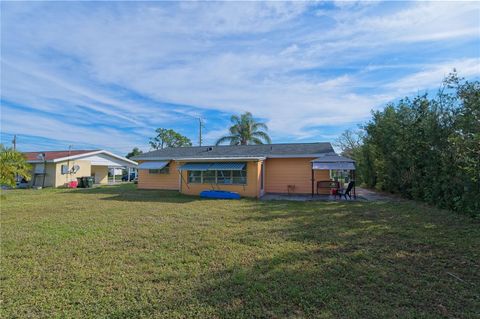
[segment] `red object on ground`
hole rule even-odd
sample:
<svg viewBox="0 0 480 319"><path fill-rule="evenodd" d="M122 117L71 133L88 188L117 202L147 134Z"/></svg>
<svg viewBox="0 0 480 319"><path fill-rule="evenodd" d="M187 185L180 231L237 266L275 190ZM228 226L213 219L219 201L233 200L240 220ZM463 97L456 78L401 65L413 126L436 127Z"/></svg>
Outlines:
<svg viewBox="0 0 480 319"><path fill-rule="evenodd" d="M70 181L67 185L68 188L77 188L78 184L78 182L76 181Z"/></svg>

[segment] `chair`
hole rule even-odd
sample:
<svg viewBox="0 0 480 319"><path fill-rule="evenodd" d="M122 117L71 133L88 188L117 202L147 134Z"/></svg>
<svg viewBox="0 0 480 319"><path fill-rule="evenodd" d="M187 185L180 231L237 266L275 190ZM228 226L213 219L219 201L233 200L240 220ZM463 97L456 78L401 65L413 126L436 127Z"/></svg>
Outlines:
<svg viewBox="0 0 480 319"><path fill-rule="evenodd" d="M355 182L354 181L350 181L346 189L339 189L336 194L335 197L339 195L341 200L341 197L344 196L346 200L347 199L347 195L350 199L352 198L351 194L350 194L355 184Z"/></svg>

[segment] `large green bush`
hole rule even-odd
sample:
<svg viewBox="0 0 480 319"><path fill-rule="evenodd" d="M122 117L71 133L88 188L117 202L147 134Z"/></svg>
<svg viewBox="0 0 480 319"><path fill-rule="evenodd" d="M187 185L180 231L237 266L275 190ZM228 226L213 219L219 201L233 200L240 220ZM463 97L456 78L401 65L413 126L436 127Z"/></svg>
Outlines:
<svg viewBox="0 0 480 319"><path fill-rule="evenodd" d="M480 82L476 81L470 82L460 79L455 73L448 76L444 81L444 85L434 97L430 98L427 94L401 100L386 106L383 110L374 112L371 120L364 126L363 142L354 153L361 181L370 187L389 192L400 194L405 197L426 202L437 206L467 213L474 216L480 216Z"/></svg>

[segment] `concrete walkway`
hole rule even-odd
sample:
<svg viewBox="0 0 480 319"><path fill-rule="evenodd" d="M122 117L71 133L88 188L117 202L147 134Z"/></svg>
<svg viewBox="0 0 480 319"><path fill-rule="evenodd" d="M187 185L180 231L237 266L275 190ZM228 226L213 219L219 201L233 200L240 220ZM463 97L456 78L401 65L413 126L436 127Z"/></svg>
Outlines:
<svg viewBox="0 0 480 319"><path fill-rule="evenodd" d="M301 201L386 201L399 200L398 198L366 189L357 187L356 190L357 199L347 199L347 200L343 197L341 198L330 195L316 195L312 196L307 194L294 194L290 195L286 194L266 194L259 199L268 201L271 200Z"/></svg>

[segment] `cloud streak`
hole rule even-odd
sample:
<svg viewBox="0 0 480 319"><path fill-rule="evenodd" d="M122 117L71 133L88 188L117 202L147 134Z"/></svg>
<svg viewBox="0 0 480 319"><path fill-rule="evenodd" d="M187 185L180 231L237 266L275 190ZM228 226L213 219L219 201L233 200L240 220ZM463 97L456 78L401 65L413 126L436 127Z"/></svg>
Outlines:
<svg viewBox="0 0 480 319"><path fill-rule="evenodd" d="M97 3L2 3L2 133L35 135L43 138L95 145L122 153L136 146L146 149L149 135L159 126L172 127L197 141L195 117L207 119L206 142L212 144L228 125L228 114L249 111L268 123L274 141L314 141L337 134L339 129L354 125L368 118L371 109L380 107L390 100L425 89L437 88L443 76L454 68L467 78L479 78L479 3L449 3L311 2L159 3Z"/></svg>

